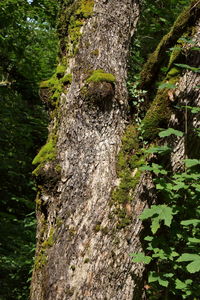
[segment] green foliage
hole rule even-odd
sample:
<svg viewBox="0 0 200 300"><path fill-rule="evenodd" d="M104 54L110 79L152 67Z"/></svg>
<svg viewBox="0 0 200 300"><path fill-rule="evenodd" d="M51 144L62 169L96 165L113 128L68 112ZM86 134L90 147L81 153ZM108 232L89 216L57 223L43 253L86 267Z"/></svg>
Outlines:
<svg viewBox="0 0 200 300"><path fill-rule="evenodd" d="M1 185L0 192L1 202L0 225L1 243L0 252L1 274L1 285L0 298L12 300L28 298L30 271L32 268L35 243L35 215L34 210L35 188L31 173L32 169L31 164L32 159L36 152L39 143L43 143L47 133L47 118L45 113L39 105L31 106L18 92L6 87L0 87L1 106L0 119L1 136L0 141L0 171Z"/></svg>
<svg viewBox="0 0 200 300"><path fill-rule="evenodd" d="M103 82L103 81L107 82L114 83L115 81L116 80L114 75L109 73L107 73L102 70L97 70L93 71L91 76L87 79L87 83L94 82Z"/></svg>
<svg viewBox="0 0 200 300"><path fill-rule="evenodd" d="M55 61L57 51L55 30L44 20L45 14L44 8L38 11L36 3L37 2L39 6L42 6L41 2L46 2L48 1L34 1L31 6L27 1L23 0L18 1L12 0L2 0L0 3L0 26L1 30L0 41L0 56L1 60L0 73L0 81L5 79L12 83L13 88L21 92L29 99L38 99L38 82L51 76ZM53 5L53 1L49 1L49 8ZM36 11L41 13L38 16ZM24 87L26 84L26 90Z"/></svg>
<svg viewBox="0 0 200 300"><path fill-rule="evenodd" d="M0 190L1 204L1 216L0 220L1 236L0 258L1 268L1 285L0 298L6 300L28 299L30 278L33 261L35 242L35 206L34 201L36 194L31 172L32 171L31 162L38 149L45 141L47 134L47 123L48 119L39 99L38 86L39 82L51 76L54 68L57 49L57 40L54 27L57 5L55 0L34 0L30 3L25 0L0 0L0 96L1 102L0 123L1 127L0 142L0 168L1 186Z"/></svg>
<svg viewBox="0 0 200 300"><path fill-rule="evenodd" d="M138 79L137 75L141 70L145 61L148 59L149 54L153 52L161 39L168 32L174 21L178 15L185 6L190 4L190 0L161 0L157 1L151 0L143 0L142 2L140 18L136 34L134 37L131 50L129 78L131 82ZM166 51L162 48L161 54L163 59L165 55L164 52ZM151 75L156 75L155 73Z"/></svg>
<svg viewBox="0 0 200 300"><path fill-rule="evenodd" d="M148 278L148 282L151 287L151 291L148 299L158 299L158 295L163 296L167 293L169 299L176 299L177 296L181 299L197 299L200 291L199 286L200 258L199 252L197 246L200 242L200 223L199 219L200 215L200 184L199 186L200 175L198 167L200 164L200 159L185 159L185 171L179 173L173 174L169 171L165 170L163 166L154 163L143 166L141 169L153 172L155 177L154 181L160 201L164 204L153 205L141 214L140 219L150 224L152 235L149 235L144 238L145 247L145 251L148 255L142 253L134 254L133 262L142 262L149 265L150 270ZM159 133L160 137L167 137L170 135L175 135L182 138L183 132L169 128ZM158 155L162 155L169 151L168 146L153 147L146 151L148 153L155 153Z"/></svg>

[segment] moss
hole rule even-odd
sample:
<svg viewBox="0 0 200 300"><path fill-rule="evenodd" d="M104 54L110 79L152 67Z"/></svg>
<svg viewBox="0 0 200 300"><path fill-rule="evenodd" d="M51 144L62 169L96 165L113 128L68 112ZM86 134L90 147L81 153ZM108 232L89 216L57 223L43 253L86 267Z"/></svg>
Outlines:
<svg viewBox="0 0 200 300"><path fill-rule="evenodd" d="M126 217L124 219L123 217L117 225L117 228L120 229L122 229L126 227L132 223L130 222L132 222L130 218Z"/></svg>
<svg viewBox="0 0 200 300"><path fill-rule="evenodd" d="M164 88L166 89L158 89L156 96L153 101L150 107L141 123L142 135L145 140L151 141L156 138L161 128L165 128L167 125L172 112L171 103L169 99L169 93L170 89ZM170 69L162 83L175 84L177 83L179 79L181 74L182 69L181 71L179 68L174 67Z"/></svg>
<svg viewBox="0 0 200 300"><path fill-rule="evenodd" d="M118 218L118 222L117 227L119 229L123 228L131 223L131 218L127 214L125 207L127 203L133 202L133 192L139 181L141 174L141 170L140 172L139 168L143 163L145 158L143 152L139 148L139 143L138 136L137 127L131 124L126 128L126 131L122 139L122 146L118 156L117 168L117 172L120 179L119 186L114 189L112 193L112 201L116 208L115 214L116 214Z"/></svg>
<svg viewBox="0 0 200 300"><path fill-rule="evenodd" d="M56 140L50 139L41 149L34 159L32 163L33 165L40 164L47 161L55 159L56 156L55 141Z"/></svg>
<svg viewBox="0 0 200 300"><path fill-rule="evenodd" d="M59 76L63 77L66 69L67 68L63 65L58 65L56 69L56 73L57 77L61 77Z"/></svg>
<svg viewBox="0 0 200 300"><path fill-rule="evenodd" d="M89 263L90 261L90 259L89 258L85 258L84 261L84 263Z"/></svg>
<svg viewBox="0 0 200 300"><path fill-rule="evenodd" d="M72 82L72 73L71 75L70 73L66 75L62 78L61 78L60 82L61 80L61 83L66 84L68 84Z"/></svg>
<svg viewBox="0 0 200 300"><path fill-rule="evenodd" d="M98 224L96 225L95 225L93 229L95 232L99 232L101 230L101 226Z"/></svg>
<svg viewBox="0 0 200 300"><path fill-rule="evenodd" d="M93 14L94 0L79 0L79 7L76 11L75 14L80 17L83 18L88 18Z"/></svg>
<svg viewBox="0 0 200 300"><path fill-rule="evenodd" d="M76 20L75 16L72 16L70 20L69 26L68 29L69 38L68 47L68 51L72 52L70 56L73 56L75 54L76 48L78 44L79 40L81 36L81 33L80 28L82 27L83 23L82 21Z"/></svg>
<svg viewBox="0 0 200 300"><path fill-rule="evenodd" d="M58 31L60 38L60 43L61 53L65 53L67 58L74 56L77 53L78 45L81 35L81 30L80 30L86 19L87 19L93 15L94 0L79 0L75 1L68 1L68 3L64 2L60 12L58 23Z"/></svg>
<svg viewBox="0 0 200 300"><path fill-rule="evenodd" d="M180 74L180 70L178 68L174 67L172 68L171 68L167 74L166 80L167 80L173 77L178 77L176 76Z"/></svg>
<svg viewBox="0 0 200 300"><path fill-rule="evenodd" d="M141 129L142 127L142 134L143 138L147 140L151 140L155 138L160 130L160 128L164 128L167 124L167 120L168 121L171 114L171 111L169 106L168 91L167 89L162 89L164 90L159 90L157 95L146 115L142 122Z"/></svg>
<svg viewBox="0 0 200 300"><path fill-rule="evenodd" d="M168 61L168 66L170 67L175 57L171 58L171 63L167 55L167 50L175 45L179 39L187 29L191 30L190 26L195 23L195 15L199 15L195 11L200 9L199 5L195 7L193 5L199 2L196 0L190 4L190 6L185 9L179 16L172 27L169 33L165 35L159 44L154 52L149 58L140 74L141 80L141 88L145 89L151 86L152 88L152 84L158 76L159 71L161 66L164 62Z"/></svg>
<svg viewBox="0 0 200 300"><path fill-rule="evenodd" d="M35 268L36 270L41 268L47 263L48 259L48 257L46 251L49 248L53 246L54 242L54 233L55 231L53 227L50 229L49 236L42 244L41 244L39 253L37 255L35 259Z"/></svg>
<svg viewBox="0 0 200 300"><path fill-rule="evenodd" d="M91 55L98 56L99 55L99 51L100 50L96 49L92 51L91 50Z"/></svg>
<svg viewBox="0 0 200 300"><path fill-rule="evenodd" d="M105 82L114 83L116 80L114 75L110 73L107 73L102 70L95 70L95 72L94 70L92 74L86 81L87 83L94 82L103 82L103 81Z"/></svg>
<svg viewBox="0 0 200 300"><path fill-rule="evenodd" d="M41 269L47 262L47 255L42 251L41 250L40 254L37 255L35 259L34 265L36 270L39 269Z"/></svg>
<svg viewBox="0 0 200 300"><path fill-rule="evenodd" d="M175 46L172 50L169 61L168 65L168 69L170 69L172 65L177 59L180 55L182 51L182 48L179 44Z"/></svg>
<svg viewBox="0 0 200 300"><path fill-rule="evenodd" d="M55 240L54 239L54 233L55 231L53 227L50 229L49 237L42 243L42 249L45 250L48 248L53 246Z"/></svg>

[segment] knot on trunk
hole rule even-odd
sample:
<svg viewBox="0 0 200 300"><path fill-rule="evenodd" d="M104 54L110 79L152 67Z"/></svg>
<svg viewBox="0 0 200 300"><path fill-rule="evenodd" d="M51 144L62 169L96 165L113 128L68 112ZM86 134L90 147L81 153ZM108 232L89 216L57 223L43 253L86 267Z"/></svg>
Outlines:
<svg viewBox="0 0 200 300"><path fill-rule="evenodd" d="M96 82L90 81L82 90L82 97L86 100L89 105L97 106L102 110L108 110L110 107L112 103L112 100L115 94L115 88L114 83L104 81L100 82Z"/></svg>

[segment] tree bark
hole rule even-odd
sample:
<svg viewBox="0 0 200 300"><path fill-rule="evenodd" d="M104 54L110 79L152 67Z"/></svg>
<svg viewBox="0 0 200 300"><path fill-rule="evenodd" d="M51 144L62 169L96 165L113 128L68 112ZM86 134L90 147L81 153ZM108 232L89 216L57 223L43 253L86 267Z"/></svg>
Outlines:
<svg viewBox="0 0 200 300"><path fill-rule="evenodd" d="M37 200L37 243L36 258L31 287L31 300L100 299L114 300L118 299L127 300L145 299L143 278L144 264L132 264L130 253L142 252L140 237L143 227L138 217L147 205L156 201L156 193L150 173L139 174L140 179L134 180L138 175L138 161L134 169L130 167L130 160L139 145L134 139L135 130L128 124L128 107L126 83L127 73L127 57L131 35L134 33L139 13L138 2L130 0L107 0L95 1L92 9L86 10L93 1L68 1L68 10L65 10L65 0L60 20L61 52L61 61L65 66L64 77L57 72L56 77L64 82L58 102L48 102L48 106L55 109L50 113L52 118L49 128L49 138L45 147L41 151L37 160L40 164L34 172L37 176L39 190ZM166 50L176 45L178 39L193 25L196 29L193 37L199 44L198 25L199 4L186 12L187 18L183 20L182 16L163 40L147 63L141 75L143 81L142 87L148 89L149 98L148 109L142 124L149 144L155 140L158 129L167 126L183 127L184 121L179 112L172 110L173 102L181 104L183 93L188 105L199 105L199 94L194 90L199 81L198 73L191 73L187 71L175 80L177 86L176 90L165 89L161 94L160 90L152 101L151 91L155 86L159 71L163 65L163 56ZM173 171L180 170L179 162L185 154L184 140L176 138L170 141L174 150L169 162ZM47 89L46 82L43 86L46 91L44 97L55 99L55 91ZM188 128L198 126L199 121L190 116ZM191 84L186 84L184 75L189 77ZM76 22L82 22L77 34ZM194 61L194 67L199 62L196 54ZM125 156L125 162L120 160L120 155ZM170 72L172 62L168 62ZM165 81L169 79L167 74Z"/></svg>
<svg viewBox="0 0 200 300"><path fill-rule="evenodd" d="M37 201L37 219L38 223L36 261L32 281L31 296L32 300L50 299L54 300L75 299L133 299L141 299L140 283L142 275L143 266L139 264L132 264L130 254L141 249L138 234L141 229L141 223L136 217L142 210L145 204L136 202L136 214L131 213L135 205L130 204L131 223L121 230L117 228L118 219L115 213L116 208L111 201L111 193L114 187L118 184L116 170L116 158L119 151L122 136L127 120L127 91L126 87L127 69L127 58L131 36L134 32L139 14L138 2L131 0L94 1L93 13L84 11L93 1L68 1L69 8L64 14L70 13L69 26L60 29L61 38L68 32L67 48L61 40L61 59L67 61L66 74L72 74L72 83L61 93L59 108L51 112L52 119L49 129L49 141L55 138L51 136L56 135L56 158L42 162L37 169L37 176L40 189ZM74 44L72 35L75 25L72 26L73 13L76 22L82 22L78 46ZM92 76L101 76L96 81Z"/></svg>

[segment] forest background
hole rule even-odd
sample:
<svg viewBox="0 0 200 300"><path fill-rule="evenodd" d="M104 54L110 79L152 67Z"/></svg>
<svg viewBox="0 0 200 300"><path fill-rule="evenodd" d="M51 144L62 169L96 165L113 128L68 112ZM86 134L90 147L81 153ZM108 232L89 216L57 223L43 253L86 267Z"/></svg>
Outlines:
<svg viewBox="0 0 200 300"><path fill-rule="evenodd" d="M56 16L58 12L58 2L53 0L35 0L31 1L19 0L1 0L0 5L0 98L1 104L0 115L0 157L1 161L0 168L1 184L0 188L1 204L0 218L1 226L0 260L1 268L0 277L1 283L0 300L28 299L29 289L35 246L35 232L36 228L34 200L36 196L36 190L32 170L32 160L47 138L48 114L39 96L39 86L40 82L49 78L54 73L57 61L58 43L58 37L56 33ZM130 51L129 76L128 85L130 92L130 101L133 101L133 86L137 86L140 71L149 54L153 51L163 36L170 28L179 13L191 1L187 0L143 0L141 4L141 15L136 35L133 39Z"/></svg>

